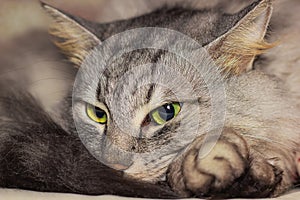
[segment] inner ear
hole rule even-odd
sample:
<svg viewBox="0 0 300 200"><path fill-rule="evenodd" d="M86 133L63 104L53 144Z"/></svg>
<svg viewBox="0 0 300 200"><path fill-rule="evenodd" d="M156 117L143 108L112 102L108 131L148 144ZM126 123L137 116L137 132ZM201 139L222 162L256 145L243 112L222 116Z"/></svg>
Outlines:
<svg viewBox="0 0 300 200"><path fill-rule="evenodd" d="M228 32L219 37L215 40L206 46L206 48L221 70L228 74L238 74L252 69L253 61L256 56L262 54L268 49L273 47L274 45L267 42L264 39L271 16L272 12L272 5L271 0L261 0L252 4L240 12L234 15L236 17L243 16Z"/></svg>
<svg viewBox="0 0 300 200"><path fill-rule="evenodd" d="M94 47L101 43L101 42L92 32L87 26L90 23L85 20L77 17L74 17L58 9L44 3L42 3L42 6L52 18L53 22L49 29L49 33L54 37L54 41L55 45L59 47L62 52L68 57L68 59L78 67L80 66L84 59Z"/></svg>

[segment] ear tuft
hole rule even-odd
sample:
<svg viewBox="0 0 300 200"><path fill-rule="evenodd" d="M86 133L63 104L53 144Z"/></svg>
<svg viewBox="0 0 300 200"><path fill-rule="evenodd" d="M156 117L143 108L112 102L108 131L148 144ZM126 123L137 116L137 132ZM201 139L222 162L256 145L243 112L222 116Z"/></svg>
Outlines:
<svg viewBox="0 0 300 200"><path fill-rule="evenodd" d="M84 59L88 54L92 48L101 43L99 39L90 31L84 26L85 21L82 19L73 17L43 2L41 2L42 6L48 14L52 17L53 21L52 25L50 26L49 33L54 37L54 41L55 45L59 47L62 52L68 57L71 62L75 64L75 66L79 67Z"/></svg>
<svg viewBox="0 0 300 200"><path fill-rule="evenodd" d="M265 41L264 39L270 19L272 12L272 0L260 0L251 5L243 10L236 15L244 15L240 21L231 29L226 33L211 43L206 47L213 58L223 71L230 74L238 74L246 71L251 69L255 56L259 55L263 53L267 50L275 46L275 44L271 44ZM246 12L246 15L242 14Z"/></svg>

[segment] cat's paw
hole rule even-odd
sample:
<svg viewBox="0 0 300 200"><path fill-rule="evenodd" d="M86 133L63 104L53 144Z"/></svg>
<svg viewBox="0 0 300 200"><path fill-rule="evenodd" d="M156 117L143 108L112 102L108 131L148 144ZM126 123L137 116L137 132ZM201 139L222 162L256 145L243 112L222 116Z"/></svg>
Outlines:
<svg viewBox="0 0 300 200"><path fill-rule="evenodd" d="M223 196L236 197L249 197L262 198L266 197L277 196L286 190L285 184L280 184L282 180L283 176L283 171L279 168L270 164L268 161L259 155L251 154L249 166L246 170L242 177L235 181L235 182L228 190L224 192Z"/></svg>
<svg viewBox="0 0 300 200"><path fill-rule="evenodd" d="M280 170L278 170L262 158L256 157L252 158L252 154L248 148L246 141L239 135L230 129L225 129L222 135L214 147L208 155L200 160L199 155L199 151L203 143L203 138L199 138L193 142L187 150L170 165L168 176L168 180L173 190L183 197L196 196L202 197L205 196L228 197L247 197L245 196L261 197L268 196L276 186L280 180Z"/></svg>
<svg viewBox="0 0 300 200"><path fill-rule="evenodd" d="M226 129L209 154L203 158L199 158L199 152L203 142L203 138L199 138L193 142L187 151L170 166L168 177L170 183L173 188L182 195L187 196L191 193L198 196L204 196L215 193L219 193L233 184L235 180L243 174L248 164L249 151L246 142L232 130Z"/></svg>

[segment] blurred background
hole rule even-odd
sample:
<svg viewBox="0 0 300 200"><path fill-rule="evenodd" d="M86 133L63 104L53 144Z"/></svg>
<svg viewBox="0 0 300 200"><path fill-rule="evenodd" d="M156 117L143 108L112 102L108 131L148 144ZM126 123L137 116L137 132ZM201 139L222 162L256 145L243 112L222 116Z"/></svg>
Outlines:
<svg viewBox="0 0 300 200"><path fill-rule="evenodd" d="M41 7L38 0L0 0L0 81L7 81L7 87L11 86L9 80L25 86L34 96L40 100L47 110L55 106L71 87L76 71L60 53L51 42L47 32L48 27L50 20ZM235 12L254 1L255 0L147 0L43 0L47 3L74 15L80 16L93 21L102 22L108 22L120 19L125 19L148 12L165 4L171 5L181 3L192 5L197 8L213 8L217 5L222 4L222 9L226 12L231 13ZM269 38L272 40L280 39L281 44L267 54L269 60L273 64L262 68L264 70L281 78L286 80L289 87L300 95L299 89L300 81L300 56L299 52L300 36L300 14L298 14L300 9L300 0L277 0L275 3L275 10L272 19Z"/></svg>

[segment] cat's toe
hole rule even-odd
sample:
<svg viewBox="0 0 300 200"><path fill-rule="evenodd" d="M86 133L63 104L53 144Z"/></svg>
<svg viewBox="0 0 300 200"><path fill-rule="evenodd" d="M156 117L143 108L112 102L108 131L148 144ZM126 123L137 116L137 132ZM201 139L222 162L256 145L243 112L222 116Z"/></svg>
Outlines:
<svg viewBox="0 0 300 200"><path fill-rule="evenodd" d="M272 165L265 159L259 156L251 158L251 162L245 174L238 180L226 191L226 195L232 197L250 197L261 198L273 196L276 196L277 192L282 193L282 189L281 184L283 172L281 169Z"/></svg>
<svg viewBox="0 0 300 200"><path fill-rule="evenodd" d="M186 187L190 190L195 194L208 194L212 193L219 192L226 188L232 184L236 178L240 177L243 173L247 165L246 160L237 150L235 146L230 143L220 140L216 145L212 151L204 158L198 158L198 151L192 150L190 154L188 154L183 164L183 173L185 180Z"/></svg>

